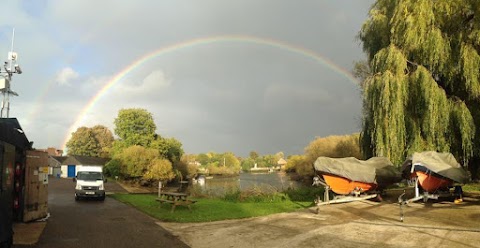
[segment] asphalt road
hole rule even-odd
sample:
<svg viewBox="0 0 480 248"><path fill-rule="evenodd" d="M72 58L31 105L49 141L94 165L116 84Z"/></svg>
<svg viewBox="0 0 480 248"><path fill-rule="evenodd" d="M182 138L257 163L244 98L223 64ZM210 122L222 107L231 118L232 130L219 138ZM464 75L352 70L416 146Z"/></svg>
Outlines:
<svg viewBox="0 0 480 248"><path fill-rule="evenodd" d="M155 223L156 220L131 207L117 201L111 198L107 197L104 202L95 200L83 200L76 202L74 199L74 182L67 179L63 179L51 178L49 182L49 210L50 216L45 229L38 243L34 246L24 246L26 247L51 248L82 247L80 248L111 247L119 248L142 247L188 247L188 246L164 229ZM125 191L117 184L113 182L108 182L105 186L107 192L116 191Z"/></svg>

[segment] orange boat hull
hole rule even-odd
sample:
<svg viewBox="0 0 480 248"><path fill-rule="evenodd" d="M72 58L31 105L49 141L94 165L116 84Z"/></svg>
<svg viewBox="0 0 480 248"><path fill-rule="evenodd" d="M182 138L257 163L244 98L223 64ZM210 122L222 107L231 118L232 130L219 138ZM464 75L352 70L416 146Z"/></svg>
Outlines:
<svg viewBox="0 0 480 248"><path fill-rule="evenodd" d="M359 191L363 192L373 190L377 188L377 184L373 183L368 183L353 181L346 178L333 175L331 175L323 174L323 177L327 185L331 188L334 193L344 195L352 193L356 188L361 190Z"/></svg>
<svg viewBox="0 0 480 248"><path fill-rule="evenodd" d="M450 180L436 177L432 175L427 174L421 171L416 171L416 175L417 175L420 186L426 191L430 193L432 193L436 191L441 188L445 188L450 186L454 183Z"/></svg>

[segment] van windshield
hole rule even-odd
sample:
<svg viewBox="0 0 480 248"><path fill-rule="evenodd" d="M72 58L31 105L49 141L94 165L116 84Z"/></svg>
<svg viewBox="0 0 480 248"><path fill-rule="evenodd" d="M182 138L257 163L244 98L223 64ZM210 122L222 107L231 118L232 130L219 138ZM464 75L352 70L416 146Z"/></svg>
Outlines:
<svg viewBox="0 0 480 248"><path fill-rule="evenodd" d="M101 172L78 172L77 175L77 179L80 180L90 181L103 180Z"/></svg>

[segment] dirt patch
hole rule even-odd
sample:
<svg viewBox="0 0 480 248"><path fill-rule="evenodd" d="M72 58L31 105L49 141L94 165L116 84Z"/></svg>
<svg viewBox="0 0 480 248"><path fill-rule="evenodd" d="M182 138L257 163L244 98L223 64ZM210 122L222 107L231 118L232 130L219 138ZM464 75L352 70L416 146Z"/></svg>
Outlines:
<svg viewBox="0 0 480 248"><path fill-rule="evenodd" d="M464 203L456 205L451 202L445 202L413 203L404 208L405 216L404 222L400 222L399 205L387 201L382 203L367 201L321 206L317 215L315 208L302 210L297 212L277 214L264 217L203 223L158 223L192 247L331 247L400 247L433 246L437 248L442 247L477 247L480 242L480 200L473 198L465 198Z"/></svg>
<svg viewBox="0 0 480 248"><path fill-rule="evenodd" d="M137 194L154 193L158 192L158 189L152 188L144 187L126 182L117 181L115 182L119 185L129 193Z"/></svg>
<svg viewBox="0 0 480 248"><path fill-rule="evenodd" d="M36 244L46 225L46 222L32 222L30 223L15 223L13 228L14 230L14 234L13 243L17 245L31 245Z"/></svg>
<svg viewBox="0 0 480 248"><path fill-rule="evenodd" d="M153 194L158 193L158 187L146 187L131 183L130 182L116 181L117 184L127 192L129 193L136 194ZM178 191L178 187L162 187L162 191L171 192L173 192Z"/></svg>

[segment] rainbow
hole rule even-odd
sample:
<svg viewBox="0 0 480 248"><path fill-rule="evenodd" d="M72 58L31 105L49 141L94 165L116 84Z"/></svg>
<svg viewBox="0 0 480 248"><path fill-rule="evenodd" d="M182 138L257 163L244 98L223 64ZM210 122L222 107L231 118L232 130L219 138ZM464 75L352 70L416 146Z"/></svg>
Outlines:
<svg viewBox="0 0 480 248"><path fill-rule="evenodd" d="M323 65L337 73L343 76L351 82L358 85L359 81L347 70L337 65L327 58L323 57L311 50L284 42L268 38L262 38L253 36L241 35L222 35L218 36L212 36L193 39L163 47L159 49L144 55L130 64L109 80L107 84L97 92L84 107L80 112L73 124L70 127L67 134L64 139L62 147L65 151L66 145L72 134L79 127L84 120L86 115L95 105L101 97L107 93L109 89L110 89L129 73L153 58L182 49L192 47L215 43L232 42L247 43L272 47L302 55L315 61Z"/></svg>

